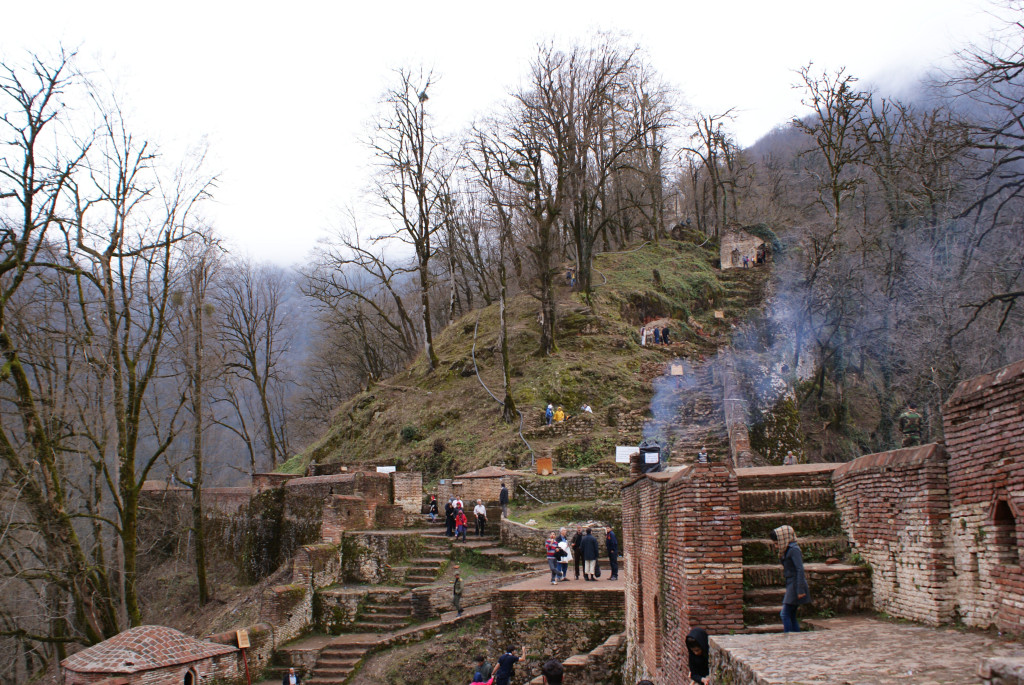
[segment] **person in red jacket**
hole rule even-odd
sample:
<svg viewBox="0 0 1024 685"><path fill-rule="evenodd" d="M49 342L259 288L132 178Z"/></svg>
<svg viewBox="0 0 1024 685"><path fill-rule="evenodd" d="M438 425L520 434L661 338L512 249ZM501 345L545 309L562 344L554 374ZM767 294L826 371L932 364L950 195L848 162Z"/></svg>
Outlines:
<svg viewBox="0 0 1024 685"><path fill-rule="evenodd" d="M461 507L457 509L455 518L456 528L456 541L461 537L462 541L465 542L466 540L467 522L468 524L467 518L462 508Z"/></svg>

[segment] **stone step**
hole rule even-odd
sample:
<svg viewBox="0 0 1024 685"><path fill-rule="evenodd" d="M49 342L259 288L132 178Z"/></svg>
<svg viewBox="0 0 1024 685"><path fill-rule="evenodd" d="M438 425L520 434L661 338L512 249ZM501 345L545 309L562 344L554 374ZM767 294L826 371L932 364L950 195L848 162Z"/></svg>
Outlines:
<svg viewBox="0 0 1024 685"><path fill-rule="evenodd" d="M830 537L806 537L798 540L803 557L805 562L823 562L830 558L842 559L850 550L850 543L846 538L838 536ZM773 542L767 538L746 538L741 541L743 546L743 564L766 564L777 563L778 555Z"/></svg>
<svg viewBox="0 0 1024 685"><path fill-rule="evenodd" d="M831 510L835 508L834 493L832 487L822 487L818 488L796 488L740 491L740 513L756 513L793 511Z"/></svg>
<svg viewBox="0 0 1024 685"><path fill-rule="evenodd" d="M408 625L409 620L389 621L376 621L360 620L353 623L351 627L353 632L366 633L386 633Z"/></svg>
<svg viewBox="0 0 1024 685"><path fill-rule="evenodd" d="M411 608L385 609L364 609L359 619L388 620L404 621L411 617Z"/></svg>
<svg viewBox="0 0 1024 685"><path fill-rule="evenodd" d="M814 488L831 487L831 474L839 464L807 464L807 465L747 468L737 469L738 483L740 491Z"/></svg>
<svg viewBox="0 0 1024 685"><path fill-rule="evenodd" d="M768 539L771 531L783 525L789 525L793 527L798 538L825 537L838 536L842 534L839 515L836 511L797 511L793 512L775 512L751 514L739 514L742 537L749 539L753 538Z"/></svg>
<svg viewBox="0 0 1024 685"><path fill-rule="evenodd" d="M772 623L748 626L738 632L748 634L764 634L783 633L784 631L780 617L780 622L776 624Z"/></svg>
<svg viewBox="0 0 1024 685"><path fill-rule="evenodd" d="M871 601L870 569L864 565L806 563L805 572L814 602L822 606L830 605L841 611L851 613L870 609ZM766 588L784 588L785 583L781 564L743 565L744 587L750 590Z"/></svg>
<svg viewBox="0 0 1024 685"><path fill-rule="evenodd" d="M518 551L500 547L489 547L487 548L481 548L477 550L478 553L485 556L494 557L502 557L506 558L519 555Z"/></svg>
<svg viewBox="0 0 1024 685"><path fill-rule="evenodd" d="M359 661L362 655L348 657L321 657L316 663L315 671L335 670L354 667Z"/></svg>
<svg viewBox="0 0 1024 685"><path fill-rule="evenodd" d="M745 605L777 605L780 607L785 595L785 587L772 587L770 588L754 588L745 590L743 596Z"/></svg>
<svg viewBox="0 0 1024 685"><path fill-rule="evenodd" d="M779 623L781 627L781 618L780 614L781 608L781 602L779 605L767 606L746 606L743 608L744 622L747 626Z"/></svg>

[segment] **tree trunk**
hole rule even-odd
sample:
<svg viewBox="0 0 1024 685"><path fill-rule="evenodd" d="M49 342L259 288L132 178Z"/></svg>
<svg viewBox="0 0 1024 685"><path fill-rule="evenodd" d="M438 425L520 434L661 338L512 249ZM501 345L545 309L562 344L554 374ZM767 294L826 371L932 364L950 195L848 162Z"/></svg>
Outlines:
<svg viewBox="0 0 1024 685"><path fill-rule="evenodd" d="M424 332L425 348L425 354L428 364L429 370L432 371L438 367L439 361L433 346L432 333L432 328L430 320L429 289L430 283L429 279L428 264L426 259L420 258L419 263L420 288L422 315L422 323Z"/></svg>

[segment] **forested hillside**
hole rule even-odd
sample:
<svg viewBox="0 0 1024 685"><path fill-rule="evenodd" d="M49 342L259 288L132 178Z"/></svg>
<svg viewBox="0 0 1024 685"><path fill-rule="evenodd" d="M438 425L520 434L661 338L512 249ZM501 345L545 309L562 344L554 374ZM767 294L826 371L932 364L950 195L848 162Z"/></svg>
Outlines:
<svg viewBox="0 0 1024 685"><path fill-rule="evenodd" d="M664 317L688 354L724 343L746 306L713 269L720 238L739 225L777 239L764 315L736 336L737 349L784 350L775 367L789 370L773 406L758 409L751 421L762 426L795 415L806 458L843 459L898 444L892 420L909 399L923 406L929 439L941 437L940 405L959 380L1024 356L1024 272L1022 90L1024 29L1012 23L984 49L966 48L955 72L931 84L919 103L872 92L846 71L800 70L806 108L788 125L746 150L730 134L731 112L694 112L662 78L642 47L602 34L579 44L542 44L522 70L520 84L463 132L441 134L430 108L437 75L416 68L400 69L386 88L367 136L377 164L367 180L372 201L337 218L335 231L295 269L253 262L222 239L203 211L218 189L202 146L183 156L166 155L149 133L137 130L114 94L64 50L0 64L0 355L1 576L0 681L24 680L52 665L69 646L95 643L141 621L139 495L147 479L171 480L191 490L198 602L208 599L201 492L204 485L244 481L257 470L305 468L311 460L357 464L402 461L439 478L495 461L525 461L525 447L515 434L520 410L534 423L546 402L593 405L597 430L591 444L569 447L572 459L588 460L615 438L612 414L645 409L649 379L667 355L637 348L637 325ZM477 361L495 400L474 379L471 351L478 318Z"/></svg>

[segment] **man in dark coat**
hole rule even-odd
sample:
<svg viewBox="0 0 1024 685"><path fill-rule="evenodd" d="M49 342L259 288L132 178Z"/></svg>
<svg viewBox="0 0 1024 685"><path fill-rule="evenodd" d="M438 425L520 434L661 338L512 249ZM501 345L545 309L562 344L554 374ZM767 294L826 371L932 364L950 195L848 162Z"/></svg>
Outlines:
<svg viewBox="0 0 1024 685"><path fill-rule="evenodd" d="M584 536L581 526L577 526L577 529L571 541L572 552L574 561L575 578L577 581L580 577L580 568L582 561L581 547L580 546Z"/></svg>
<svg viewBox="0 0 1024 685"><path fill-rule="evenodd" d="M445 506L446 528L446 536L450 536L454 535L455 523L455 509L451 498L449 498Z"/></svg>
<svg viewBox="0 0 1024 685"><path fill-rule="evenodd" d="M596 581L595 573L597 560L599 556L599 546L597 540L592 534L592 529L588 528L580 543L580 548L584 561L584 579L588 581Z"/></svg>
<svg viewBox="0 0 1024 685"><path fill-rule="evenodd" d="M501 510L501 514L502 518L508 518L509 493L506 484L502 481L499 497L499 503Z"/></svg>
<svg viewBox="0 0 1024 685"><path fill-rule="evenodd" d="M606 534L606 548L609 560L610 570L611 568L610 580L617 580L618 570L618 543L617 538L613 530L609 528Z"/></svg>
<svg viewBox="0 0 1024 685"><path fill-rule="evenodd" d="M301 685L301 680L294 668L289 668L288 671L283 674L282 679L282 685Z"/></svg>

